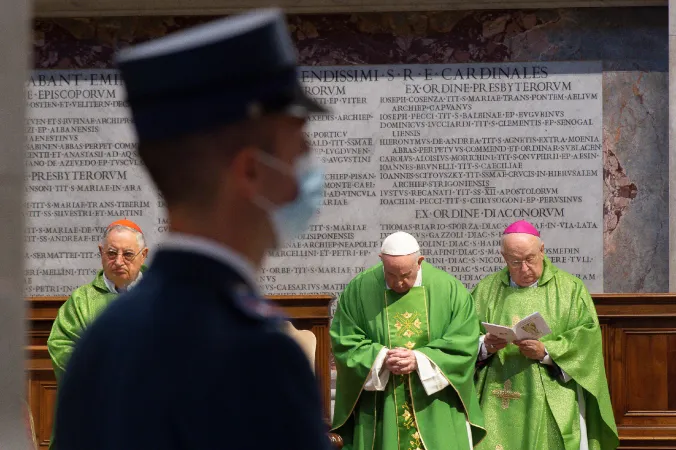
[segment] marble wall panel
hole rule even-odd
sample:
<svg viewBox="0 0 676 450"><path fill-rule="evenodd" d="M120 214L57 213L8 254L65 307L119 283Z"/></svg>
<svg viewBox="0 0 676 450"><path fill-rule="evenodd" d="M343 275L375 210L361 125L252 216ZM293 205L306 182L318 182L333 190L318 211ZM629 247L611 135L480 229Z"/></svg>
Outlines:
<svg viewBox="0 0 676 450"><path fill-rule="evenodd" d="M449 63L479 62L601 60L604 68L604 291L609 292L668 292L668 178L668 16L666 7L640 8L568 9L357 14L289 16L289 26L297 45L300 62L305 65ZM34 25L34 67L40 69L109 68L114 50L207 20L202 17L125 17L119 18L37 20Z"/></svg>

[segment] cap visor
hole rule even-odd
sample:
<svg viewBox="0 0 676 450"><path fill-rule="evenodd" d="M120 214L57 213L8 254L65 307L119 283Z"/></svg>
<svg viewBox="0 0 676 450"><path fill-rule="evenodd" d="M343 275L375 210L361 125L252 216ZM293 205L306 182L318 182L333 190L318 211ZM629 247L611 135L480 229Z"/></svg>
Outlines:
<svg viewBox="0 0 676 450"><path fill-rule="evenodd" d="M288 114L295 117L305 118L311 114L325 114L330 112L330 110L321 105L314 99L307 95L303 90L299 88L296 91L294 99L285 111Z"/></svg>

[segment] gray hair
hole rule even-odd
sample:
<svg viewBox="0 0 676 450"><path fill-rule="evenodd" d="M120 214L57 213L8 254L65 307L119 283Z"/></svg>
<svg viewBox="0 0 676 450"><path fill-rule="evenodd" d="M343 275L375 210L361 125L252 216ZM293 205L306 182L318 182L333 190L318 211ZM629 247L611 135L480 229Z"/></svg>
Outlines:
<svg viewBox="0 0 676 450"><path fill-rule="evenodd" d="M107 238L112 231L128 230L134 233L136 237L138 245L142 249L146 247L146 243L145 238L143 234L137 230L126 226L120 225L115 225L110 227L105 230L101 240L101 245L104 245Z"/></svg>

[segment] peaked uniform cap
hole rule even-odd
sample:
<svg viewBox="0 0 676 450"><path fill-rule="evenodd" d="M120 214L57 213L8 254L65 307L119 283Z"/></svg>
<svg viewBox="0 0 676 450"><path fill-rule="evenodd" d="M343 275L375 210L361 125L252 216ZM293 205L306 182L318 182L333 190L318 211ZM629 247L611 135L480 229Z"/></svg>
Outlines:
<svg viewBox="0 0 676 450"><path fill-rule="evenodd" d="M297 78L296 54L283 13L278 9L263 9L218 20L125 49L118 53L116 61L123 79L139 140L167 139L182 135L208 131L214 128L247 119L255 119L267 114L279 113L305 117L311 113L322 113L327 111L304 92Z"/></svg>
<svg viewBox="0 0 676 450"><path fill-rule="evenodd" d="M386 237L382 244L381 250L381 254L385 255L396 256L410 255L419 251L420 249L418 242L411 234L404 232L398 231Z"/></svg>

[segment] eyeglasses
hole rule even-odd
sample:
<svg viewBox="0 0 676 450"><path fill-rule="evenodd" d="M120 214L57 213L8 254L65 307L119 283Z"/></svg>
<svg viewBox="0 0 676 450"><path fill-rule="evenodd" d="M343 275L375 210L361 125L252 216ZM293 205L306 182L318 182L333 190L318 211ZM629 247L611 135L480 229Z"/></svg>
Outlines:
<svg viewBox="0 0 676 450"><path fill-rule="evenodd" d="M143 250L142 248L139 252L135 253L129 250L121 252L123 259L127 262L132 262ZM111 248L104 252L105 257L112 261L117 260L120 251Z"/></svg>
<svg viewBox="0 0 676 450"><path fill-rule="evenodd" d="M510 260L505 257L507 263L510 267L514 267L516 268L521 267L525 262L527 266L532 266L533 264L537 262L538 258L539 255L532 255L523 260Z"/></svg>

